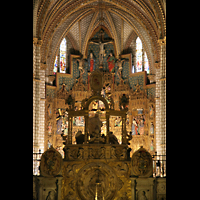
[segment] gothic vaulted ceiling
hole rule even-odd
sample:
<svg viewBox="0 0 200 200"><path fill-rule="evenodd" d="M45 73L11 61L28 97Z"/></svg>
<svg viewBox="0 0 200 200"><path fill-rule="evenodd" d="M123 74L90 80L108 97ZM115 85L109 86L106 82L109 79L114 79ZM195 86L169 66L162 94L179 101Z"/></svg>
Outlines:
<svg viewBox="0 0 200 200"><path fill-rule="evenodd" d="M74 49L80 52L84 57L86 54L87 43L93 32L100 24L107 28L110 34L115 41L117 56L130 46L133 39L139 36L143 44L148 56L150 64L151 72L154 72L154 63L158 61L159 63L159 50L158 39L163 39L166 35L165 0L34 0L33 5L33 37L37 38L42 41L41 50L41 63L46 63L48 74L51 74L56 53L63 38L67 36L71 43Z"/></svg>

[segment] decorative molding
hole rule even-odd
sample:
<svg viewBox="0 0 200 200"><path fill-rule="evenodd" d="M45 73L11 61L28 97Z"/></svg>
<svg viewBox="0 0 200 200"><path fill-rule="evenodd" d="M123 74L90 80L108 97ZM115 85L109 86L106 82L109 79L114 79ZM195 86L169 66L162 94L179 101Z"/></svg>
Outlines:
<svg viewBox="0 0 200 200"><path fill-rule="evenodd" d="M41 46L43 41L38 39L39 38L33 38L33 44L36 46Z"/></svg>
<svg viewBox="0 0 200 200"><path fill-rule="evenodd" d="M166 76L165 78L160 78L159 81L165 81L166 80Z"/></svg>
<svg viewBox="0 0 200 200"><path fill-rule="evenodd" d="M40 63L40 68L41 70L45 70L47 68L47 64L45 63Z"/></svg>
<svg viewBox="0 0 200 200"><path fill-rule="evenodd" d="M157 40L157 41L160 46L165 45L166 45L166 36L162 39Z"/></svg>
<svg viewBox="0 0 200 200"><path fill-rule="evenodd" d="M160 62L158 61L157 60L154 64L154 65L156 69L160 69Z"/></svg>

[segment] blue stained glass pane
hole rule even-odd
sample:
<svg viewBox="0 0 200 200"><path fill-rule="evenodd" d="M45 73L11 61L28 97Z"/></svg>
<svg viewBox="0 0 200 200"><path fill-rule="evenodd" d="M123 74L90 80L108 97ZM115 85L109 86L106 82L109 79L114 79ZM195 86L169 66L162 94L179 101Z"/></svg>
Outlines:
<svg viewBox="0 0 200 200"><path fill-rule="evenodd" d="M66 43L66 39L64 38L61 43L60 46L60 73L66 73L66 47L67 49Z"/></svg>
<svg viewBox="0 0 200 200"><path fill-rule="evenodd" d="M139 37L138 37L136 41L136 72L141 72L142 70L142 42Z"/></svg>

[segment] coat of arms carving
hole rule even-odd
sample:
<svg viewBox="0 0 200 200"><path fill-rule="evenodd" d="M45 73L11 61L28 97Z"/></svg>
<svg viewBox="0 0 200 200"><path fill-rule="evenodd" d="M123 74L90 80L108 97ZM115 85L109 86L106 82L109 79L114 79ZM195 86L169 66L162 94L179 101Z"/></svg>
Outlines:
<svg viewBox="0 0 200 200"><path fill-rule="evenodd" d="M42 154L40 168L40 172L42 176L50 177L54 177L54 176L58 175L61 169L62 163L62 157L60 153L55 149L51 146L49 149Z"/></svg>

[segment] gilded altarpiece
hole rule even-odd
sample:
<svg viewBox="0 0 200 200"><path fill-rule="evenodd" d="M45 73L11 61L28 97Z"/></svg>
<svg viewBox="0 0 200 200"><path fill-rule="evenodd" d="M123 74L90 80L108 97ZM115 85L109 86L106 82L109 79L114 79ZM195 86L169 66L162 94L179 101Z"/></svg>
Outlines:
<svg viewBox="0 0 200 200"><path fill-rule="evenodd" d="M86 101L92 94L90 82L90 76L93 70L99 70L99 45L94 44L97 38L100 37L103 42L108 41L112 41L104 44L103 70L103 81L101 93L101 96L105 98L109 105L114 107L112 108L116 110L120 110L120 100L124 95L129 98L128 110L126 114L126 128L127 132L132 132L132 138L129 142L132 150L130 153L132 155L141 145L143 147L153 154L155 151L155 126L155 84L148 84L146 71L136 73L132 73L132 54L119 55L119 58L116 57L115 44L110 35L103 29L94 33L89 42L85 58L80 55L70 55L70 59L69 74L58 73L50 78L55 82L51 85L46 85L46 110L45 133L45 148L47 149L52 145L56 148L63 154L62 148L63 147L61 134L68 135L68 117L66 100L70 95L74 102L75 110L81 110L82 106L82 102ZM95 114L99 114L103 124L102 129L102 133L106 134L106 118L104 113L105 105L100 101L92 101L89 110L89 117L93 117ZM120 145L122 142L120 138L122 129L122 117L114 115L109 118L109 131L112 131L117 138ZM78 131L82 131L83 134L85 130L84 125L84 116L75 116L72 120L72 144L75 144L75 135Z"/></svg>
<svg viewBox="0 0 200 200"><path fill-rule="evenodd" d="M155 84L147 84L147 76L145 71L132 74L131 70L132 68L131 64L132 60L131 54L127 54L125 55L121 55L121 60L124 60L121 73L119 73L120 64L115 63L115 71L111 73L107 71L103 71L103 87L101 93L102 97L106 97L105 98L109 104L112 99L115 110L120 110L119 100L124 94L129 98L129 102L126 123L126 128L127 132L132 132L132 138L129 145L132 150L130 153L131 155L141 146L142 146L154 155L155 149L155 105ZM68 106L65 101L71 95L75 102L75 110L79 110L82 106L81 104L82 100L89 98L92 94L90 85L88 81L91 73L87 71L87 62L83 61L84 71L79 70L79 63L81 63L77 60L82 58L78 55L70 55L70 64L71 74L57 73L55 77L56 86L46 85L46 101L45 142L45 148L47 149L52 145L63 153L62 149L63 147L61 134L67 135L68 123L68 116L66 110ZM110 124L109 131L112 131L118 139L118 142L121 143L120 137L122 126L122 118L119 116L111 116L109 126ZM78 116L73 119L73 132L74 136L78 131L82 131L84 133L84 116ZM99 112L103 113L103 105L100 101L91 103L90 109L91 111L91 115ZM95 109L95 104L98 105L100 110ZM105 120L102 114L102 121L104 124ZM73 144L75 144L75 137L73 137ZM102 131L105 131L102 126Z"/></svg>

